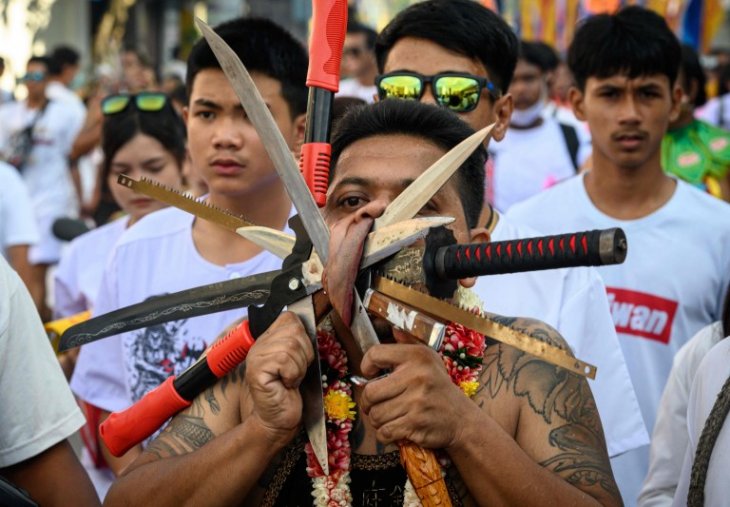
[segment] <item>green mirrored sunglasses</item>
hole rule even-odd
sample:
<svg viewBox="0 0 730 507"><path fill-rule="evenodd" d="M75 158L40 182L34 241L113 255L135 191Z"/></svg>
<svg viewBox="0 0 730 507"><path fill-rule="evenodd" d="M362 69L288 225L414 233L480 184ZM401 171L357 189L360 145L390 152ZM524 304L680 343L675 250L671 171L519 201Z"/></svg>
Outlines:
<svg viewBox="0 0 730 507"><path fill-rule="evenodd" d="M101 103L101 108L104 115L111 115L119 113L126 110L131 102L133 103L137 110L147 112L156 112L162 110L166 105L168 98L164 93L156 92L142 92L133 95L127 94L121 94L111 95L104 98Z"/></svg>
<svg viewBox="0 0 730 507"><path fill-rule="evenodd" d="M485 78L469 74L448 72L428 76L412 72L399 71L377 76L376 81L379 99L394 98L412 100L420 100L423 95L427 83L431 84L433 94L438 104L458 113L472 111L477 107L481 94L482 89L486 89L494 98L498 98L500 94L496 86Z"/></svg>

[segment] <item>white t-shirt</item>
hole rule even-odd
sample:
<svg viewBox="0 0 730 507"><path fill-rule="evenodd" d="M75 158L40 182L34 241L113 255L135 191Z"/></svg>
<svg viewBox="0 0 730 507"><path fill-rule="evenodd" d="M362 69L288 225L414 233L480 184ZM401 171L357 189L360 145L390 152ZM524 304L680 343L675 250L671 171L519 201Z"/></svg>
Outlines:
<svg viewBox="0 0 730 507"><path fill-rule="evenodd" d="M547 118L537 127L526 129L509 128L503 140L498 143L490 143L488 148L490 156L494 162L493 179L487 183L492 186L494 198L493 205L499 210L505 212L514 204L522 201L563 180L576 174L565 138L558 123L553 118ZM578 165L582 164L590 153L590 140L582 130L576 130L579 142L577 158Z"/></svg>
<svg viewBox="0 0 730 507"><path fill-rule="evenodd" d="M374 84L369 86L362 85L356 78L346 78L339 82L339 90L336 95L336 97L354 97L362 99L367 103L373 103L375 95L377 94L377 88Z"/></svg>
<svg viewBox="0 0 730 507"><path fill-rule="evenodd" d="M659 406L655 427L651 440L649 470L639 497L639 505L643 507L667 507L671 506L675 493L688 443L687 424L687 409L689 395L693 380L703 358L712 347L723 338L721 322L716 322L698 331L677 353Z"/></svg>
<svg viewBox="0 0 730 507"><path fill-rule="evenodd" d="M610 308L647 428L653 431L658 406L675 354L698 330L720 318L722 302L730 280L730 206L679 180L672 198L662 207L646 217L635 220L618 220L604 214L594 206L585 189L583 174L564 182L514 207L508 215L549 234L562 232L621 227L628 237L628 253L624 264L597 267L607 288ZM614 473L627 505L634 505L648 469L648 446L613 459Z"/></svg>
<svg viewBox="0 0 730 507"><path fill-rule="evenodd" d="M33 147L27 163L23 169L22 176L30 194L40 234L40 242L30 250L30 260L34 263L56 263L60 257L61 242L53 236L51 228L55 219L64 216L76 216L78 205L69 170L68 157L73 142L81 126L77 119L63 103L50 101L35 125L33 132ZM0 151L5 149L13 133L23 129L32 122L39 113L37 109L29 109L24 101L0 105Z"/></svg>
<svg viewBox="0 0 730 507"><path fill-rule="evenodd" d="M5 257L7 248L16 245L31 245L39 241L39 236L31 202L27 189L16 169L8 164L0 161L0 253Z"/></svg>
<svg viewBox="0 0 730 507"><path fill-rule="evenodd" d="M691 471L699 438L720 391L730 375L730 340L724 339L714 346L706 355L699 367L691 388L687 412L687 429L689 442L673 505L677 507L686 505ZM727 417L715 443L708 467L704 491L705 507L727 507L730 503L730 496L728 492L728 471L730 467L730 421Z"/></svg>
<svg viewBox="0 0 730 507"><path fill-rule="evenodd" d="M80 130L86 117L86 108L82 100L78 95L61 83L57 81L50 81L46 88L46 97L50 100L61 103L68 108L69 114L73 114L73 119L70 120Z"/></svg>
<svg viewBox="0 0 730 507"><path fill-rule="evenodd" d="M93 308L104 271L107 265L108 256L119 238L126 229L130 217L125 216L88 232L74 239L65 250L54 274L54 318L60 318L70 316Z"/></svg>
<svg viewBox="0 0 730 507"><path fill-rule="evenodd" d="M54 354L30 296L19 277L8 265L4 258L0 257L0 386L0 404L3 408L0 412L0 468L16 464L37 455L69 437L81 427L85 421L68 387L58 362Z"/></svg>
<svg viewBox="0 0 730 507"><path fill-rule="evenodd" d="M167 208L148 215L126 231L119 239L112 253L95 303L94 314L100 315L119 308L141 302L151 297L277 269L281 267L281 260L266 251L245 262L221 266L210 263L199 254L193 242L191 230L194 217L176 208ZM189 319L174 321L107 338L82 347L70 385L79 397L91 404L108 411L118 411L128 407L171 375L177 375L190 366L227 326L246 315L246 309L242 308Z"/></svg>
<svg viewBox="0 0 730 507"><path fill-rule="evenodd" d="M485 310L503 315L529 317L539 319L557 329L567 341L576 357L598 367L596 379L589 382L601 418L610 457L648 444L649 439L619 343L612 323L603 283L594 268L571 268L479 277L475 290L485 304ZM509 217L501 216L492 234L492 242L533 237L543 235L528 227L518 225Z"/></svg>
<svg viewBox="0 0 730 507"><path fill-rule="evenodd" d="M699 119L707 122L713 125L727 129L730 128L730 92L721 96L712 99L695 112L695 117Z"/></svg>

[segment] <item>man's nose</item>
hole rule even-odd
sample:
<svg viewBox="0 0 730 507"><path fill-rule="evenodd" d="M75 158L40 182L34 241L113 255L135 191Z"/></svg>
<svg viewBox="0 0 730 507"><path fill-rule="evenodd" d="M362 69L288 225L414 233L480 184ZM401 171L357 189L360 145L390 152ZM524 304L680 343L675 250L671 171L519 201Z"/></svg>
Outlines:
<svg viewBox="0 0 730 507"><path fill-rule="evenodd" d="M244 126L240 122L234 121L234 119L227 116L223 116L219 120L214 132L213 143L216 148L239 148L243 143L243 130Z"/></svg>
<svg viewBox="0 0 730 507"><path fill-rule="evenodd" d="M369 202L364 206L360 208L356 211L356 221L369 218L372 219L376 219L382 215L387 207L388 203L383 200L378 199Z"/></svg>
<svg viewBox="0 0 730 507"><path fill-rule="evenodd" d="M438 105L438 103L435 97L434 89L430 83L427 83L420 99L420 102L425 104Z"/></svg>
<svg viewBox="0 0 730 507"><path fill-rule="evenodd" d="M627 94L627 97L622 101L618 116L620 123L638 123L640 120L640 115L637 100L632 96Z"/></svg>

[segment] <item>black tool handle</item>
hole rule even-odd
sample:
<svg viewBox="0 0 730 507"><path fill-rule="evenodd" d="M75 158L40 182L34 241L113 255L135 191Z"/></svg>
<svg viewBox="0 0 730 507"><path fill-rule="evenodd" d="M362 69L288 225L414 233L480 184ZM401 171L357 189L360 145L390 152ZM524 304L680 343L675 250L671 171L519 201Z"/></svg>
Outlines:
<svg viewBox="0 0 730 507"><path fill-rule="evenodd" d="M470 277L580 266L592 266L623 263L627 253L627 242L625 234L621 228L608 229L489 243L462 245L452 245L439 248L436 252L433 264L438 277L444 279L457 279Z"/></svg>

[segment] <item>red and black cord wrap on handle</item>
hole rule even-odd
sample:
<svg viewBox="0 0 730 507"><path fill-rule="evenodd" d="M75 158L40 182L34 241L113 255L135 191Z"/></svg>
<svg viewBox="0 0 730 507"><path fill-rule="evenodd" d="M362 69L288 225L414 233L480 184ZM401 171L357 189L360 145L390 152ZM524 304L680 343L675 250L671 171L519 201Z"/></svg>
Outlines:
<svg viewBox="0 0 730 507"><path fill-rule="evenodd" d="M101 437L113 455L119 457L159 429L168 419L189 406L199 393L215 384L217 380L231 371L243 361L254 343L254 339L249 328L249 321L245 320L212 346L205 357L201 357L197 362L177 377L170 377L158 387L149 392L136 403L124 411L112 413L100 426Z"/></svg>
<svg viewBox="0 0 730 507"><path fill-rule="evenodd" d="M312 35L310 42L309 66L306 84L309 88L304 144L301 152L300 169L317 205L322 208L325 204L328 186L331 152L330 138L332 106L335 92L339 91L340 65L347 25L348 4L346 0L313 0Z"/></svg>
<svg viewBox="0 0 730 507"><path fill-rule="evenodd" d="M453 245L441 247L436 251L432 260L432 268L438 278L452 280L470 277L580 266L593 266L623 263L627 253L627 242L625 234L621 228L607 229L506 241L465 245Z"/></svg>

